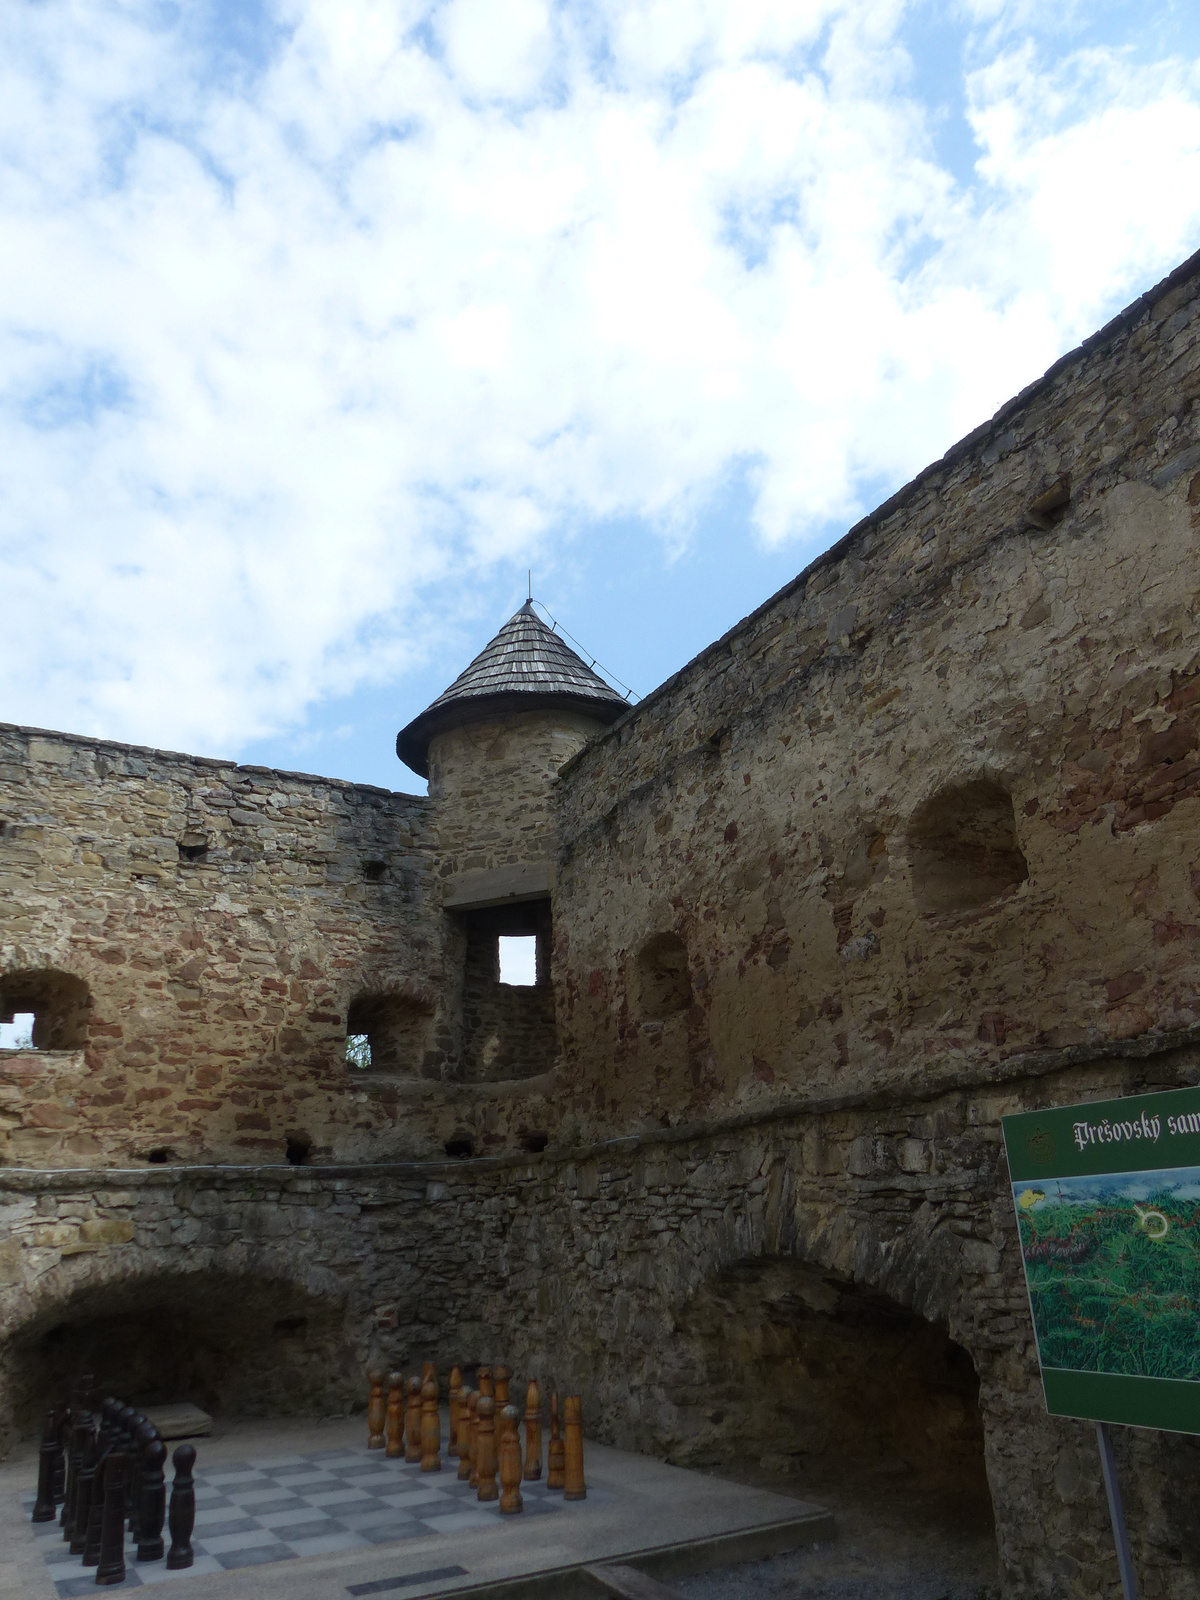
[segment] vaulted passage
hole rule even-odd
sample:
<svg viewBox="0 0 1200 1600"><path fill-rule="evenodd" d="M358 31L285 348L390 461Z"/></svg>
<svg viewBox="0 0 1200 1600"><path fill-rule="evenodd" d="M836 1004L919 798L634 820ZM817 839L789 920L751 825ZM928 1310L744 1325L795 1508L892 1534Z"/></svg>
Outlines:
<svg viewBox="0 0 1200 1600"><path fill-rule="evenodd" d="M187 1399L215 1415L258 1416L332 1412L358 1401L360 1364L346 1337L340 1306L278 1280L199 1273L130 1281L85 1293L25 1327L0 1350L0 1367L5 1385L4 1406L21 1432L34 1432L49 1400L65 1395L79 1372L94 1372L98 1388L141 1407Z"/></svg>
<svg viewBox="0 0 1200 1600"><path fill-rule="evenodd" d="M795 1479L812 1493L820 1482L898 1482L970 1503L979 1517L990 1516L976 1371L967 1352L939 1328L887 1298L805 1263L785 1258L764 1258L737 1263L699 1289L684 1309L667 1382L679 1409L680 1441L672 1457L687 1465L760 1469L768 1475Z"/></svg>

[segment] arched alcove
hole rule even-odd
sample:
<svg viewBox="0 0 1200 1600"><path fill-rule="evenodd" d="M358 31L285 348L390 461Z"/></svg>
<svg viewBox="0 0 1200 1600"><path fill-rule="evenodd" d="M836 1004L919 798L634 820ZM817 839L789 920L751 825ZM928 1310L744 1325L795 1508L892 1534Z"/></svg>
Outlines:
<svg viewBox="0 0 1200 1600"><path fill-rule="evenodd" d="M657 1021L686 1010L691 1003L692 993L689 973L687 948L681 937L671 931L650 936L638 949L634 962L634 1000L639 1020Z"/></svg>
<svg viewBox="0 0 1200 1600"><path fill-rule="evenodd" d="M15 1016L33 1014L32 1047L37 1050L73 1050L86 1046L91 1000L87 984L75 975L54 969L42 968L11 971L0 976L0 1022L11 1022Z"/></svg>
<svg viewBox="0 0 1200 1600"><path fill-rule="evenodd" d="M926 913L963 911L986 905L1009 893L1029 877L1028 866L1018 840L1011 796L1002 786L990 779L980 779L943 788L924 803L911 818L907 832L914 895L919 910Z"/></svg>
<svg viewBox="0 0 1200 1600"><path fill-rule="evenodd" d="M335 1301L278 1278L200 1272L136 1278L84 1291L40 1313L6 1340L0 1354L6 1389L4 1409L19 1434L34 1432L49 1402L66 1394L79 1372L95 1373L97 1387L142 1407L186 1399L215 1415L260 1416L340 1412L357 1401L359 1365L346 1331L344 1309Z"/></svg>
<svg viewBox="0 0 1200 1600"><path fill-rule="evenodd" d="M788 1257L759 1257L734 1263L709 1279L693 1294L677 1318L678 1333L662 1375L664 1391L676 1409L678 1438L670 1444L672 1459L696 1467L759 1469L774 1477L795 1480L810 1493L823 1481L867 1485L875 1481L903 1482L972 1505L986 1523L990 1518L977 1375L969 1353L940 1327L871 1288L861 1287L821 1267Z"/></svg>

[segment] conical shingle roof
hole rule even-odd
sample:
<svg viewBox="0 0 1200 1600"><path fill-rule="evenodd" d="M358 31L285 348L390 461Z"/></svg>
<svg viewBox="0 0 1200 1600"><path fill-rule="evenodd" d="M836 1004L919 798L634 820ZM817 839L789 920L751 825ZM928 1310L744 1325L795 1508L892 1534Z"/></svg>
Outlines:
<svg viewBox="0 0 1200 1600"><path fill-rule="evenodd" d="M564 707L576 709L606 725L616 720L628 707L627 702L599 676L534 612L532 601L527 601L443 694L398 734L397 756L421 776L428 777L428 741L437 733L506 711Z"/></svg>

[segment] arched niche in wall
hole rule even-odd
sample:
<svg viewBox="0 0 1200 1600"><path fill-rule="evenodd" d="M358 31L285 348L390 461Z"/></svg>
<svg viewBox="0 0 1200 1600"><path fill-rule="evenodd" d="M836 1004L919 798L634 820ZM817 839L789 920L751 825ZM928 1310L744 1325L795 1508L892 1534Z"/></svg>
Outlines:
<svg viewBox="0 0 1200 1600"><path fill-rule="evenodd" d="M909 823L907 838L914 894L918 908L923 914L972 910L998 900L1028 878L1028 867L1018 841L1011 795L998 783L988 778L943 787L920 807Z"/></svg>
<svg viewBox="0 0 1200 1600"><path fill-rule="evenodd" d="M86 1045L91 999L87 984L80 977L55 969L43 968L14 971L0 975L0 1023L11 1024L15 1018L32 1015L32 1048L37 1050L62 1051L81 1049Z"/></svg>
<svg viewBox="0 0 1200 1600"><path fill-rule="evenodd" d="M692 995L686 943L674 932L663 932L650 937L639 948L634 959L634 1000L639 1020L657 1021L686 1010L691 1004Z"/></svg>
<svg viewBox="0 0 1200 1600"><path fill-rule="evenodd" d="M383 989L361 993L352 1000L347 1010L347 1063L351 1070L367 1070L409 1076L419 1076L429 1047L434 1006L427 997L401 989Z"/></svg>

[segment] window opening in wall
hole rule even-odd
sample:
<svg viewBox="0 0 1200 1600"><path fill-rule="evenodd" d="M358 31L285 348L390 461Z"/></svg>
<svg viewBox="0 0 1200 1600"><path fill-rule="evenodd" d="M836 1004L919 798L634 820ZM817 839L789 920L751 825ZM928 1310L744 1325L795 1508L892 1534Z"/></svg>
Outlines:
<svg viewBox="0 0 1200 1600"><path fill-rule="evenodd" d="M434 1007L430 999L406 991L401 987L358 995L351 1001L347 1011L346 1063L350 1070L370 1070L408 1076L419 1076L427 1064L427 1056L432 1046L431 1029Z"/></svg>
<svg viewBox="0 0 1200 1600"><path fill-rule="evenodd" d="M444 1148L447 1156L454 1159L468 1159L472 1157L474 1152L473 1140L469 1136L459 1135L445 1141Z"/></svg>
<svg viewBox="0 0 1200 1600"><path fill-rule="evenodd" d="M525 987L533 986L537 983L536 958L536 935L505 936L501 934L498 938L499 981L503 984Z"/></svg>
<svg viewBox="0 0 1200 1600"><path fill-rule="evenodd" d="M207 857L208 847L207 838L201 833L190 830L184 833L178 844L178 848L180 860L186 863L194 863L203 861Z"/></svg>
<svg viewBox="0 0 1200 1600"><path fill-rule="evenodd" d="M363 871L364 879L369 882L380 882L384 878L387 868L387 864L384 860L367 860L363 864Z"/></svg>
<svg viewBox="0 0 1200 1600"><path fill-rule="evenodd" d="M51 969L36 969L5 973L0 979L0 1039L14 1038L14 1043L2 1047L55 1051L76 1050L86 1045L91 1002L86 984L74 975Z"/></svg>
<svg viewBox="0 0 1200 1600"><path fill-rule="evenodd" d="M285 1153L287 1162L292 1165L305 1165L309 1163L312 1149L312 1141L306 1134L298 1133L287 1136L285 1144Z"/></svg>
<svg viewBox="0 0 1200 1600"><path fill-rule="evenodd" d="M369 1069L372 1063L371 1054L370 1038L367 1033L348 1035L346 1049L346 1062L352 1068L361 1069Z"/></svg>
<svg viewBox="0 0 1200 1600"><path fill-rule="evenodd" d="M35 1016L33 1012L14 1013L11 1021L0 1021L0 1048L9 1049L33 1049L32 1039Z"/></svg>

